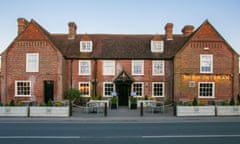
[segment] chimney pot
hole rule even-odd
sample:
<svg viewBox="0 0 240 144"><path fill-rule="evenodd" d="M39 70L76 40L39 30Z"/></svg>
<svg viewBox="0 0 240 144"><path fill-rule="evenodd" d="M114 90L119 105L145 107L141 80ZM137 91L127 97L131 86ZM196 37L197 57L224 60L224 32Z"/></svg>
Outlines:
<svg viewBox="0 0 240 144"><path fill-rule="evenodd" d="M24 18L19 18L17 19L18 23L18 34L22 33L25 29L27 27L28 21Z"/></svg>
<svg viewBox="0 0 240 144"><path fill-rule="evenodd" d="M172 34L173 27L173 23L167 23L165 27L165 31L166 39L169 40L173 40L173 32Z"/></svg>
<svg viewBox="0 0 240 144"><path fill-rule="evenodd" d="M68 23L69 29L69 34L68 38L71 39L75 39L77 27L75 23L74 22L70 22Z"/></svg>
<svg viewBox="0 0 240 144"><path fill-rule="evenodd" d="M188 35L192 34L193 30L194 30L194 26L191 25L187 25L183 27L182 32L184 36L190 36Z"/></svg>

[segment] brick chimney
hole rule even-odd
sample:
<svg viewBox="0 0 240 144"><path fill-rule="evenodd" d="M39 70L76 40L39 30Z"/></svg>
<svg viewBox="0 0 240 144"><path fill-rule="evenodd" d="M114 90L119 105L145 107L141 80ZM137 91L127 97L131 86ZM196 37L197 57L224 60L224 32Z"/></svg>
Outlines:
<svg viewBox="0 0 240 144"><path fill-rule="evenodd" d="M18 34L22 33L25 29L28 24L28 21L25 19L23 18L19 18L17 19L18 23Z"/></svg>
<svg viewBox="0 0 240 144"><path fill-rule="evenodd" d="M171 23L167 23L165 27L165 30L166 40L173 40L173 36L172 32L173 28L173 24Z"/></svg>
<svg viewBox="0 0 240 144"><path fill-rule="evenodd" d="M188 35L192 34L193 30L194 30L194 26L191 25L187 25L183 27L182 32L184 36L190 36Z"/></svg>
<svg viewBox="0 0 240 144"><path fill-rule="evenodd" d="M70 22L68 23L69 29L68 39L75 39L77 27L75 23L74 22Z"/></svg>

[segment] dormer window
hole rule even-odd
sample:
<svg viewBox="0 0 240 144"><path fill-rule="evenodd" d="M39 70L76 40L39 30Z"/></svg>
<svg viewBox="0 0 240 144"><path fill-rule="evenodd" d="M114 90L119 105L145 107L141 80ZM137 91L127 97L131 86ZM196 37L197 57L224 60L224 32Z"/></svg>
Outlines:
<svg viewBox="0 0 240 144"><path fill-rule="evenodd" d="M164 50L164 43L161 39L161 41L151 40L151 51L154 52L158 52L162 53Z"/></svg>
<svg viewBox="0 0 240 144"><path fill-rule="evenodd" d="M92 48L93 46L92 41L80 41L80 52L92 52Z"/></svg>

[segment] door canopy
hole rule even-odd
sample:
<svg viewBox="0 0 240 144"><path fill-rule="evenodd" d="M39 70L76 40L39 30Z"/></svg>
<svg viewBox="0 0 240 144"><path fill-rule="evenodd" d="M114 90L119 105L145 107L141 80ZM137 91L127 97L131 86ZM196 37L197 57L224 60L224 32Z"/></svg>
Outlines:
<svg viewBox="0 0 240 144"><path fill-rule="evenodd" d="M125 83L126 84L130 84L134 81L123 69L123 71L119 73L115 79L113 81L114 83L119 84Z"/></svg>

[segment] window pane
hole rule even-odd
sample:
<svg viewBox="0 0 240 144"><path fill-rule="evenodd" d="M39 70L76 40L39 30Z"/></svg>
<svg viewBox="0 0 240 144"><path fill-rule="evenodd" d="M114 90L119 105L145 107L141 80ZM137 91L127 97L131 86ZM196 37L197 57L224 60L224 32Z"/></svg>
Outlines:
<svg viewBox="0 0 240 144"><path fill-rule="evenodd" d="M114 90L114 86L113 83L105 83L104 86L104 96L111 96L111 94Z"/></svg>
<svg viewBox="0 0 240 144"><path fill-rule="evenodd" d="M15 94L17 96L31 96L31 88L30 81L16 81L15 90L16 91Z"/></svg>
<svg viewBox="0 0 240 144"><path fill-rule="evenodd" d="M80 52L91 52L92 50L92 41L80 41Z"/></svg>
<svg viewBox="0 0 240 144"><path fill-rule="evenodd" d="M141 83L134 83L133 86L133 92L136 92L136 95L139 96L143 96L143 84Z"/></svg>
<svg viewBox="0 0 240 144"><path fill-rule="evenodd" d="M81 95L86 96L90 96L90 86L88 82L84 83L79 83L79 89L81 93Z"/></svg>
<svg viewBox="0 0 240 144"><path fill-rule="evenodd" d="M90 61L79 61L79 74L82 75L90 75Z"/></svg>
<svg viewBox="0 0 240 144"><path fill-rule="evenodd" d="M144 71L144 61L133 61L132 64L132 74L135 75L143 75L144 74L143 69Z"/></svg>
<svg viewBox="0 0 240 144"><path fill-rule="evenodd" d="M213 96L214 88L213 90L214 86L214 83L203 82L205 83L200 83L199 86L199 96L202 97L213 97L214 95Z"/></svg>
<svg viewBox="0 0 240 144"><path fill-rule="evenodd" d="M103 75L115 75L115 62L113 61L104 61L103 64Z"/></svg>
<svg viewBox="0 0 240 144"><path fill-rule="evenodd" d="M155 61L151 62L154 64L152 64L153 70L152 74L155 75L164 75L164 61Z"/></svg>
<svg viewBox="0 0 240 144"><path fill-rule="evenodd" d="M39 65L38 56L39 58L38 54L27 54L27 56L26 60L27 58L26 63L26 72L38 72L39 71L38 68Z"/></svg>
<svg viewBox="0 0 240 144"><path fill-rule="evenodd" d="M211 73L212 71L212 55L201 55L201 65L200 63L201 67L201 72L204 73Z"/></svg>
<svg viewBox="0 0 240 144"><path fill-rule="evenodd" d="M160 82L158 83L153 83L153 96L157 97L158 96L164 96L164 83Z"/></svg>

